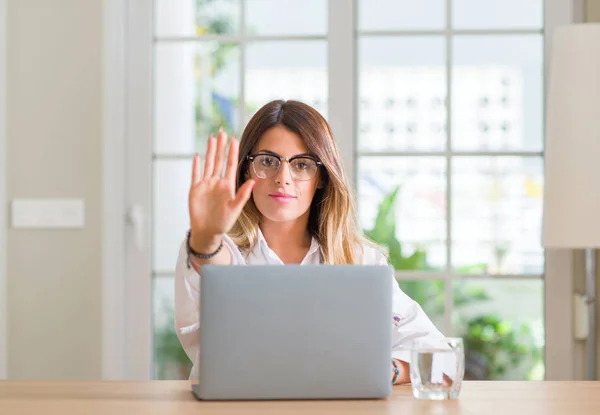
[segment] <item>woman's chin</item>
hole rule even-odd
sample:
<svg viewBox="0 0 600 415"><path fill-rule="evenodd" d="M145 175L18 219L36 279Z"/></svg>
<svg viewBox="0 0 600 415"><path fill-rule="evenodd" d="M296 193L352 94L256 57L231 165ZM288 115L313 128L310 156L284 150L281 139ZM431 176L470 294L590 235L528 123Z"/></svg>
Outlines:
<svg viewBox="0 0 600 415"><path fill-rule="evenodd" d="M301 215L295 212L281 208L273 211L271 208L268 212L263 213L263 216L267 219L273 222L286 222L298 219Z"/></svg>
<svg viewBox="0 0 600 415"><path fill-rule="evenodd" d="M259 211L264 218L274 222L286 222L293 221L303 216L308 211L309 207L308 205L305 210L299 208L297 199L292 203L281 203L268 199L270 200L262 200L261 203L255 203Z"/></svg>
<svg viewBox="0 0 600 415"><path fill-rule="evenodd" d="M269 205L262 209L258 208L264 218L274 222L287 222L295 220L299 218L303 215L304 212L298 211L297 207L293 207L288 205Z"/></svg>

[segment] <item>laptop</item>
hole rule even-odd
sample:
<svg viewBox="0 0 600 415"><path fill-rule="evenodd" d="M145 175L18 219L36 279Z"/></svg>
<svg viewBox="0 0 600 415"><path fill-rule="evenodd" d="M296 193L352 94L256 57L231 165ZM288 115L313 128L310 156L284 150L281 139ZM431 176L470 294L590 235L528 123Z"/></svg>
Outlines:
<svg viewBox="0 0 600 415"><path fill-rule="evenodd" d="M192 389L196 398L203 400L373 399L386 398L391 393L392 299L393 267L385 265L247 265L240 266L206 265L202 267L200 319L200 349L197 379L192 379Z"/></svg>

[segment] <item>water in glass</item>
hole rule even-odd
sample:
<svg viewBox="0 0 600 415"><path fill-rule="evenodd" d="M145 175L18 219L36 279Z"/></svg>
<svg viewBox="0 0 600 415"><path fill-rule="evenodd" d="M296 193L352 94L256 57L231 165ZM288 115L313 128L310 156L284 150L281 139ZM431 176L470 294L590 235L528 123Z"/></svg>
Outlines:
<svg viewBox="0 0 600 415"><path fill-rule="evenodd" d="M416 398L434 400L456 399L459 395L464 375L464 351L462 339L458 338L446 338L439 346L433 347L423 344L418 341L414 341L411 352L410 375L413 393Z"/></svg>

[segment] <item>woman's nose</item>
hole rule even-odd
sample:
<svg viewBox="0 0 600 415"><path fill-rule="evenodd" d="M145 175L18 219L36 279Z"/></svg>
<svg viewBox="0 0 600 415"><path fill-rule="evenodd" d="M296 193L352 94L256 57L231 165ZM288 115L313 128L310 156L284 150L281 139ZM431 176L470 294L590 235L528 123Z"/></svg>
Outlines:
<svg viewBox="0 0 600 415"><path fill-rule="evenodd" d="M294 180L291 176L290 164L286 161L282 161L278 172L275 177L277 183L281 184L282 183L289 184Z"/></svg>

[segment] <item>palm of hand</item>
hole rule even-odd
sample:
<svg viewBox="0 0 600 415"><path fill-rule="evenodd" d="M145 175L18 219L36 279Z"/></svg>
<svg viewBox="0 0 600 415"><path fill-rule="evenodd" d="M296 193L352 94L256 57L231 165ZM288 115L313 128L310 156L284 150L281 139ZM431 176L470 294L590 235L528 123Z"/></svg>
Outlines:
<svg viewBox="0 0 600 415"><path fill-rule="evenodd" d="M234 224L250 196L255 180L247 180L235 193L235 185L239 150L237 141L234 136L230 143L225 174L222 175L225 157L226 134L220 130L218 142L211 135L205 158L204 175L200 173L200 159L197 154L194 158L192 176L192 181L189 193L189 204L190 226L193 234L205 235L210 237L228 232Z"/></svg>

